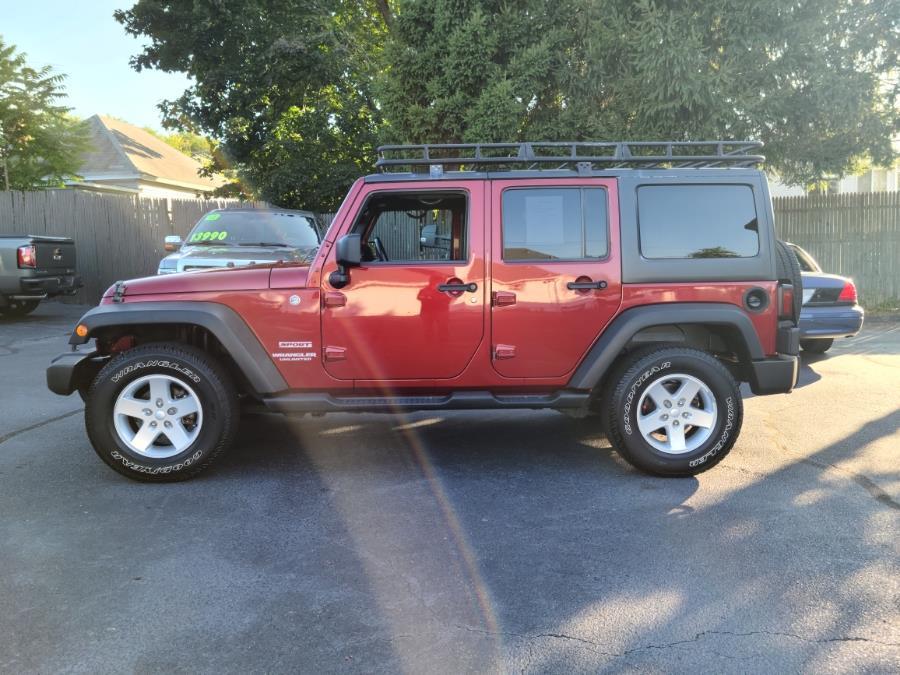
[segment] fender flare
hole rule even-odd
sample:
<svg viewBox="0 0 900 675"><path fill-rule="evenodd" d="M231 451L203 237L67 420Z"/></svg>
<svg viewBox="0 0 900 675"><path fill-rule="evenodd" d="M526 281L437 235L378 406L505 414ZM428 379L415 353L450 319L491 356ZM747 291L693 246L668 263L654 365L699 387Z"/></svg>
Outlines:
<svg viewBox="0 0 900 675"><path fill-rule="evenodd" d="M752 322L745 312L735 305L726 303L668 303L636 307L623 311L609 324L588 352L570 379L568 387L576 389L592 389L598 384L633 336L645 328L669 324L699 324L727 326L737 330L745 346L747 355L753 361L765 359L765 355Z"/></svg>
<svg viewBox="0 0 900 675"><path fill-rule="evenodd" d="M158 325L194 325L204 328L217 338L257 394L271 394L287 390L287 384L262 344L243 319L231 308L218 303L208 302L155 302L149 301L101 305L89 311L80 319L79 324L87 327L88 331L84 338L72 333L68 344L75 346L86 343L100 329L110 327L153 324Z"/></svg>

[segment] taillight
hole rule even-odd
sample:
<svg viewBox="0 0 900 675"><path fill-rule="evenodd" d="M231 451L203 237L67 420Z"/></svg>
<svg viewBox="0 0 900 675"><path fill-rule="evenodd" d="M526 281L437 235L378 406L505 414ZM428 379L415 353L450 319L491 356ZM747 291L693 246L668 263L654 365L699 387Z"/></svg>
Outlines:
<svg viewBox="0 0 900 675"><path fill-rule="evenodd" d="M858 299L857 294L857 290L853 282L848 280L845 284L838 297L837 302L841 303L856 304Z"/></svg>
<svg viewBox="0 0 900 675"><path fill-rule="evenodd" d="M36 268L35 247L30 245L17 248L17 262L19 268Z"/></svg>
<svg viewBox="0 0 900 675"><path fill-rule="evenodd" d="M794 288L792 284L779 284L778 289L778 315L779 319L794 319Z"/></svg>

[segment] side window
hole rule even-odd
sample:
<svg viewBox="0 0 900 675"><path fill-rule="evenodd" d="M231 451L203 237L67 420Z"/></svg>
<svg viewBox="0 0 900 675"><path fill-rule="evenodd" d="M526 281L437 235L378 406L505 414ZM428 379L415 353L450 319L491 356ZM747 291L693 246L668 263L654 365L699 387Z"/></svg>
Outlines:
<svg viewBox="0 0 900 675"><path fill-rule="evenodd" d="M509 261L566 260L604 259L608 252L608 220L606 191L602 188L557 187L553 188L511 188L504 191L502 197L503 260Z"/></svg>
<svg viewBox="0 0 900 675"><path fill-rule="evenodd" d="M468 259L467 223L467 195L460 192L384 192L371 195L357 219L352 231L362 234L363 259L372 263L412 263L424 261L464 262Z"/></svg>
<svg viewBox="0 0 900 675"><path fill-rule="evenodd" d="M758 224L752 187L745 185L681 185L640 186L637 191L638 219L641 255L646 258L736 258L755 257L759 252Z"/></svg>

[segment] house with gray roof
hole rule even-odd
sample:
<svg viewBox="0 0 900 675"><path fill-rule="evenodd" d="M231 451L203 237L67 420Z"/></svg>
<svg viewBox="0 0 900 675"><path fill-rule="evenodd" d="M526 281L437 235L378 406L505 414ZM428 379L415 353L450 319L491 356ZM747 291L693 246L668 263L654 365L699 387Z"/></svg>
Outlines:
<svg viewBox="0 0 900 675"><path fill-rule="evenodd" d="M68 182L69 186L100 192L123 194L133 194L150 197L187 198L209 195L225 182L221 178L200 176L201 163L177 150L147 131L123 121L106 116L96 115L88 119L92 149L85 155L78 173L80 180Z"/></svg>

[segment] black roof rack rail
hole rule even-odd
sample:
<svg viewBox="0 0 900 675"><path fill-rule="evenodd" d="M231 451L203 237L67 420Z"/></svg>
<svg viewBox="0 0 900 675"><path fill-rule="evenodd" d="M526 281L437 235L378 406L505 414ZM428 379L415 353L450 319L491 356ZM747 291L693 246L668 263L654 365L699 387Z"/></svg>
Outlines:
<svg viewBox="0 0 900 675"><path fill-rule="evenodd" d="M718 141L553 142L391 145L379 146L376 167L379 172L415 171L415 167L442 167L452 167L452 170L575 169L582 173L605 168L679 168L752 167L764 161L764 156L750 152L763 147L762 141Z"/></svg>

